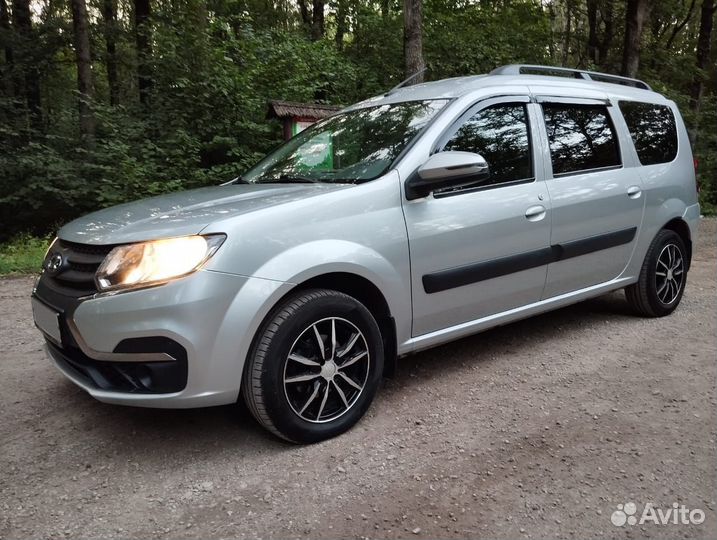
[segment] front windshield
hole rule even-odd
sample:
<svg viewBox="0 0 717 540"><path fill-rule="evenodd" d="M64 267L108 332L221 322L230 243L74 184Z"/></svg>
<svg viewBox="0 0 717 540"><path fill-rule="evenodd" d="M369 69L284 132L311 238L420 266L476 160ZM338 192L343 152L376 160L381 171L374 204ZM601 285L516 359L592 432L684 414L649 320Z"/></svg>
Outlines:
<svg viewBox="0 0 717 540"><path fill-rule="evenodd" d="M325 119L299 134L265 158L240 178L248 183L301 182L358 183L373 179L384 173L403 149L441 108L446 104L447 100L425 100L382 105L354 110Z"/></svg>

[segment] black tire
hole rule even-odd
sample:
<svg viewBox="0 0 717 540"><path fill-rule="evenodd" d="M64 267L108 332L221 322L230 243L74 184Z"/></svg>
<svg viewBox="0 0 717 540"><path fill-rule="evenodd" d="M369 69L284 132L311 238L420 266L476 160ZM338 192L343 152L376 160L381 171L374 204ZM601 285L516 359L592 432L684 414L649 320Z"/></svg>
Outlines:
<svg viewBox="0 0 717 540"><path fill-rule="evenodd" d="M273 311L259 330L245 367L242 385L242 394L251 413L260 424L279 437L294 443L313 443L339 435L352 427L364 414L371 404L382 377L384 358L383 344L379 327L370 312L357 300L340 292L324 289L303 290L289 298ZM356 385L363 384L360 390L351 385L347 377ZM297 382L289 382L307 377L313 378ZM332 341L331 334L337 338Z"/></svg>
<svg viewBox="0 0 717 540"><path fill-rule="evenodd" d="M668 315L676 309L683 295L687 279L688 252L682 238L672 230L663 229L656 235L647 252L640 273L638 282L625 288L626 297L628 302L637 314L647 317L660 317ZM663 287L669 269L665 265L665 261L670 249L674 249L681 262L680 271L676 268L668 273L675 280L680 279L673 284L668 284L669 290Z"/></svg>

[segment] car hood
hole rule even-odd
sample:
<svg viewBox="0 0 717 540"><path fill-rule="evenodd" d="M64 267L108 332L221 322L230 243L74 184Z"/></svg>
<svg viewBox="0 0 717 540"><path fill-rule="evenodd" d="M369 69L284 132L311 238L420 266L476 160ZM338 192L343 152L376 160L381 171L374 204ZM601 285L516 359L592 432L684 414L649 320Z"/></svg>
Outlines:
<svg viewBox="0 0 717 540"><path fill-rule="evenodd" d="M288 185L283 184L239 185L229 184L174 193L107 208L74 220L60 229L58 236L64 240L88 244L115 244L186 235L197 234L212 222L309 197L313 197L329 191L351 187L346 184L310 184Z"/></svg>

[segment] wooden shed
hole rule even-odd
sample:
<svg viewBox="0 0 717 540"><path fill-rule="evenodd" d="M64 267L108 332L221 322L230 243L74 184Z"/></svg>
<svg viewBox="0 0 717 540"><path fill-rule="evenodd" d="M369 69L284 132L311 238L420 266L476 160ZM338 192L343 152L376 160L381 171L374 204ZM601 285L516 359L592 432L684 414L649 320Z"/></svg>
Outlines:
<svg viewBox="0 0 717 540"><path fill-rule="evenodd" d="M342 108L341 107L315 103L303 103L273 100L269 102L267 118L277 118L283 123L283 134L286 141L319 120L329 116Z"/></svg>

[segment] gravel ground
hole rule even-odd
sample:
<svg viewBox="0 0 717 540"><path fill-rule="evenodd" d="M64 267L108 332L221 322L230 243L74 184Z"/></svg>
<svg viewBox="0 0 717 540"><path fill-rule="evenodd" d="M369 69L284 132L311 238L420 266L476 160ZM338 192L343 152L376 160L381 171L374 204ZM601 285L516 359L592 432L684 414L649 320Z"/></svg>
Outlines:
<svg viewBox="0 0 717 540"><path fill-rule="evenodd" d="M349 433L318 445L299 447L282 443L263 432L243 408L229 407L184 411L134 409L100 404L62 378L41 352L41 338L33 328L28 298L32 281L28 278L0 280L0 538L294 538L422 538L560 538L717 537L716 468L717 281L715 274L717 220L702 221L700 240L681 307L669 318L654 320L632 317L620 292L488 332L401 360L396 378L386 382L369 414ZM645 502L667 511L674 502L705 511L702 525L612 525L611 514L626 502L637 503L639 517Z"/></svg>

